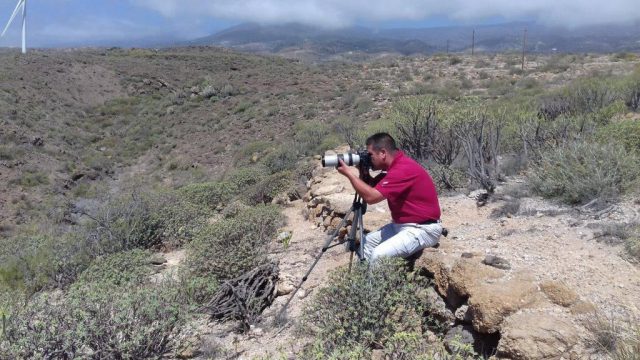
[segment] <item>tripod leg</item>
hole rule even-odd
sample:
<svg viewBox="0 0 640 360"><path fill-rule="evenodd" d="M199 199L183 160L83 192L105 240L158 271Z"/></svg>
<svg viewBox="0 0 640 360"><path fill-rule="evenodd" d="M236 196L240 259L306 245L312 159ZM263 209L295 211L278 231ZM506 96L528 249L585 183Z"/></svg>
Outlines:
<svg viewBox="0 0 640 360"><path fill-rule="evenodd" d="M365 243L366 239L364 233L364 232L363 214L361 210L357 215L359 218L358 222L359 224L359 229L358 227L360 241L359 256L360 261L365 260L365 258L364 249L366 244Z"/></svg>
<svg viewBox="0 0 640 360"><path fill-rule="evenodd" d="M346 225L348 221L349 216L354 212L355 206L353 206L347 213L341 222L331 235L329 235L319 254L316 257L314 261L310 267L292 293L280 312L277 314L276 319L281 318L288 306L291 301L297 292L301 287L317 264L322 256L329 248L331 243L339 233L340 229Z"/></svg>
<svg viewBox="0 0 640 360"><path fill-rule="evenodd" d="M351 229L348 236L351 241L355 242L356 236L358 233L358 229L362 221L362 217L361 208L357 207L354 211L354 215ZM350 248L351 252L348 271L351 271L353 259L353 255L355 251L355 248ZM362 246L362 239L360 239L360 246Z"/></svg>

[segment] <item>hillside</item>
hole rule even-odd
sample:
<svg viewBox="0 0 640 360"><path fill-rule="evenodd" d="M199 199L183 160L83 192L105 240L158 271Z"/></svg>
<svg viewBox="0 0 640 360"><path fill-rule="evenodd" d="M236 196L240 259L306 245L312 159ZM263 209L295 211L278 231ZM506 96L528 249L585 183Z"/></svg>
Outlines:
<svg viewBox="0 0 640 360"><path fill-rule="evenodd" d="M636 54L528 55L523 70L519 54L384 56L355 63L329 60L318 65L271 55L253 55L220 48L194 47L160 49L90 49L36 50L23 57L12 51L0 51L0 313L3 318L0 358L245 358L283 356L298 358L369 358L375 356L463 356L474 359L494 350L518 359L518 327L500 328L532 310L559 317L571 332L554 340L566 341L574 355L610 356L638 340L633 320L637 313L637 262L640 257L637 214L639 163L640 60ZM406 272L404 265L389 264L387 300L371 303L363 280L367 273L358 267L352 276L341 276L349 256L335 249L294 299L288 323L268 325L321 246L325 229L333 226L342 212L330 207L350 202L351 192L332 169L317 169L318 155L346 144L359 148L367 136L376 131L390 131L406 151L429 170L437 184L451 236L415 263L425 271ZM590 312L616 324L621 333L608 344L593 343L612 338L605 321L593 330L572 312L577 301L559 308L540 292L547 279L568 286ZM349 319L319 310L350 313L349 303L330 296L352 296L388 320L364 329ZM540 302L528 304L482 301L496 281L514 282ZM449 317L464 304L448 294L448 285L472 307L483 306L472 318L441 319L433 311L434 301ZM490 338L474 344L446 340L453 324ZM471 272L457 280L447 277L463 266L477 266L495 277L486 281ZM499 271L481 263L488 254L506 259L513 269ZM248 276L264 276L266 285L253 287L254 299L241 282ZM368 219L372 226L389 220L384 208L375 208ZM501 316L490 325L478 319L495 310ZM442 278L433 271L433 263L442 268ZM495 345L500 336L510 341Z"/></svg>
<svg viewBox="0 0 640 360"><path fill-rule="evenodd" d="M308 61L323 61L337 59L361 60L386 54L407 55L429 55L437 53L471 53L472 35L475 39L475 53L486 53L522 52L523 30L527 29L526 52L541 54L566 53L607 53L629 51L637 51L640 47L637 25L604 26L593 26L570 29L521 22L478 26L460 26L425 28L390 28L375 29L364 27L354 27L339 29L323 29L298 24L274 25L243 24L224 30L212 35L190 41L192 45L210 45L223 46L253 53L276 54Z"/></svg>

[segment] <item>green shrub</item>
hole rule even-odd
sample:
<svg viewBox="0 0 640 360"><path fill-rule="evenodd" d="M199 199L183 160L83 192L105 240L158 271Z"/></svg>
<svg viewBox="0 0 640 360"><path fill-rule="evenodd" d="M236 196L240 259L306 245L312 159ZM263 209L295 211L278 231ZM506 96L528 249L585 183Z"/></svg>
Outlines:
<svg viewBox="0 0 640 360"><path fill-rule="evenodd" d="M86 239L87 251L94 256L113 253L138 248L146 249L163 244L168 247L174 247L190 241L196 232L204 225L212 213L205 208L195 205L181 198L176 193L165 193L155 194L149 194L125 196L111 200L104 205L93 215L87 214L92 219L87 225L83 235Z"/></svg>
<svg viewBox="0 0 640 360"><path fill-rule="evenodd" d="M567 71L571 66L574 61L570 56L564 55L554 55L548 59L544 65L540 69L540 71L544 72L561 73Z"/></svg>
<svg viewBox="0 0 640 360"><path fill-rule="evenodd" d="M259 166L253 166L251 167L244 167L235 169L229 173L224 176L224 180L231 184L234 187L238 189L238 191L242 191L255 184L259 182L268 175L267 169L263 167Z"/></svg>
<svg viewBox="0 0 640 360"><path fill-rule="evenodd" d="M177 247L189 242L214 213L207 208L182 198L174 192L162 193L155 195L152 194L148 195L152 211L151 216L154 221L158 222L161 229L160 236L160 240L165 247Z"/></svg>
<svg viewBox="0 0 640 360"><path fill-rule="evenodd" d="M169 350L169 342L178 332L185 319L186 314L179 304L178 292L169 287L133 286L120 288L96 284L85 284L73 288L66 297L56 293L43 293L31 299L27 305L17 304L11 308L4 339L0 344L0 358L92 358L137 359L158 358Z"/></svg>
<svg viewBox="0 0 640 360"><path fill-rule="evenodd" d="M49 183L49 177L43 172L36 170L30 171L24 171L18 179L14 179L9 182L11 184L16 184L20 185L24 187L33 187L41 185L45 185Z"/></svg>
<svg viewBox="0 0 640 360"><path fill-rule="evenodd" d="M305 308L302 324L311 330L316 339L316 351L327 355L334 354L336 350L359 346L366 349L386 343L396 334L412 329L420 330L424 326L422 316L428 305L419 295L421 286L427 286L408 279L402 260L398 259L386 259L368 270L366 265L358 265L349 273L344 267L331 275L329 285L319 291L312 303Z"/></svg>
<svg viewBox="0 0 640 360"><path fill-rule="evenodd" d="M240 196L247 201L251 205L269 203L277 196L290 190L293 184L293 174L289 171L282 172L270 175L249 188Z"/></svg>
<svg viewBox="0 0 640 360"><path fill-rule="evenodd" d="M213 181L211 182L201 183L186 185L178 190L179 194L185 197L185 199L192 203L212 210L219 210L227 203L238 193L239 189L237 185L229 181Z"/></svg>
<svg viewBox="0 0 640 360"><path fill-rule="evenodd" d="M636 120L622 120L624 121L613 122L598 129L595 137L602 143L615 143L622 144L627 151L636 152L640 152L640 121Z"/></svg>
<svg viewBox="0 0 640 360"><path fill-rule="evenodd" d="M17 157L21 157L24 153L25 152L21 149L20 149L14 145L10 144L4 145L6 144L0 144L0 160L12 160Z"/></svg>
<svg viewBox="0 0 640 360"><path fill-rule="evenodd" d="M244 165L249 164L254 162L261 157L261 155L267 151L271 145L268 141L255 141L244 145L241 149L238 150L234 156L234 163L237 165Z"/></svg>
<svg viewBox="0 0 640 360"><path fill-rule="evenodd" d="M467 172L463 169L451 166L445 166L437 164L433 164L427 169L435 184L438 192L460 189L468 185L469 178Z"/></svg>
<svg viewBox="0 0 640 360"><path fill-rule="evenodd" d="M233 278L267 261L266 249L271 239L282 223L282 218L278 208L274 206L258 206L240 210L236 216L222 219L204 228L188 247L186 263L189 270L194 274L200 276L213 276L221 280Z"/></svg>
<svg viewBox="0 0 640 360"><path fill-rule="evenodd" d="M640 226L633 226L629 231L629 236L625 240L624 246L627 253L631 258L637 261L640 261Z"/></svg>
<svg viewBox="0 0 640 360"><path fill-rule="evenodd" d="M118 286L133 285L143 283L152 274L151 261L152 254L148 250L134 249L134 250L113 254L96 260L83 272L81 273L76 282L76 286L81 283L98 283L111 286Z"/></svg>
<svg viewBox="0 0 640 360"><path fill-rule="evenodd" d="M450 56L448 61L449 63L449 65L457 65L463 62L462 58L461 58L457 56Z"/></svg>
<svg viewBox="0 0 640 360"><path fill-rule="evenodd" d="M604 144L578 142L549 150L542 154L541 159L533 165L528 174L533 191L545 197L558 198L569 204L580 204L596 199L604 201L613 199L632 187L638 175L638 158L633 154L626 152L623 147L612 144Z"/></svg>
<svg viewBox="0 0 640 360"><path fill-rule="evenodd" d="M155 215L155 199L134 194L130 197L123 197L111 200L99 209L95 215L86 214L92 219L87 229L87 237L92 246L92 250L97 254L107 254L135 248L148 248L159 244L163 237L163 219Z"/></svg>
<svg viewBox="0 0 640 360"><path fill-rule="evenodd" d="M298 160L298 154L292 148L291 144L286 144L277 148L271 152L264 158L263 162L266 167L271 174L277 173L294 169Z"/></svg>
<svg viewBox="0 0 640 360"><path fill-rule="evenodd" d="M54 239L50 236L45 234L21 234L8 241L2 243L2 253L0 256L0 288L4 287L13 290L19 290L29 294L33 293L40 290L52 282L55 274L55 254L53 254Z"/></svg>
<svg viewBox="0 0 640 360"><path fill-rule="evenodd" d="M320 148L323 142L330 132L330 128L328 125L316 121L312 122L299 122L294 127L294 135L293 139L294 145L293 149L289 148L289 151L293 151L302 155L315 155L327 149Z"/></svg>

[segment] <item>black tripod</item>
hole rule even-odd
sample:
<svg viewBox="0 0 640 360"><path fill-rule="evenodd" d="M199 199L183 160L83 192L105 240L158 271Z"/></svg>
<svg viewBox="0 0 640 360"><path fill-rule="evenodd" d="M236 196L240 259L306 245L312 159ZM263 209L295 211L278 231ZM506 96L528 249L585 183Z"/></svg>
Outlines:
<svg viewBox="0 0 640 360"><path fill-rule="evenodd" d="M363 216L366 211L367 204L362 200L361 196L356 193L351 207L341 222L333 232L328 237L324 245L312 264L281 310L275 319L281 319L289 304L297 292L301 287L319 261L322 256L328 249L347 243L348 249L351 253L350 255L349 272L351 269L354 253L356 253L360 261L364 260L364 237ZM331 242L336 238L343 227L346 227L351 214L353 214L353 218L350 230L344 240L335 244L331 245ZM356 246L356 237L359 241L359 247Z"/></svg>

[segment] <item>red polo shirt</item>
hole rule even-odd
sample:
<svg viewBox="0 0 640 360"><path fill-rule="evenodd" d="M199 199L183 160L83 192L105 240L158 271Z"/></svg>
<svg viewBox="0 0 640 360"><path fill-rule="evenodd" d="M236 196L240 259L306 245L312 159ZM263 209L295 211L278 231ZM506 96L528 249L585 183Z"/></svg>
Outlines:
<svg viewBox="0 0 640 360"><path fill-rule="evenodd" d="M386 174L378 184L374 187L387 199L394 223L422 223L431 220L439 220L441 215L439 203L435 186L430 176L424 168L412 159L404 155L403 151L397 151L393 161Z"/></svg>

